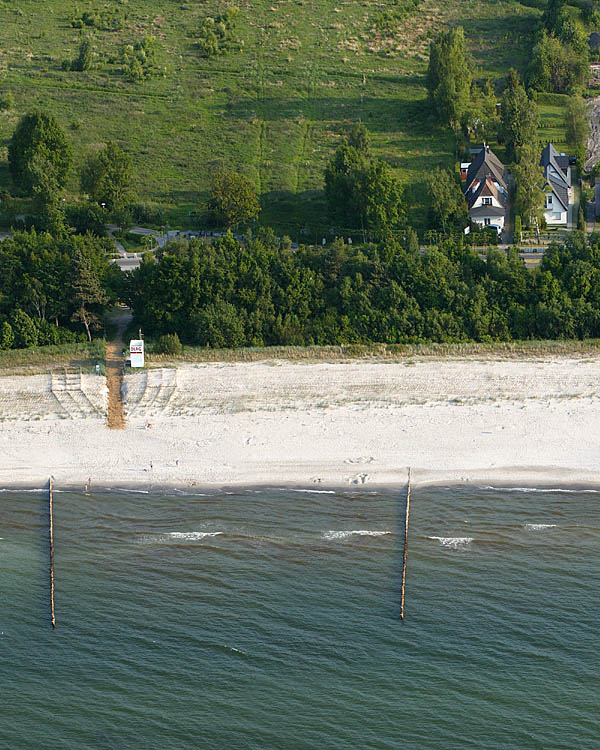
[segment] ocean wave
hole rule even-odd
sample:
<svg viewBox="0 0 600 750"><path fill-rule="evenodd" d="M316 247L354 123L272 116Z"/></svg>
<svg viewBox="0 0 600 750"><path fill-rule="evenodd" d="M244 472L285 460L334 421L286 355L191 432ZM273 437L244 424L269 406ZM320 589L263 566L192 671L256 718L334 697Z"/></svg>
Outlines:
<svg viewBox="0 0 600 750"><path fill-rule="evenodd" d="M434 540L439 541L441 546L446 548L457 549L461 549L467 547L474 539L470 537L450 537L430 536L427 538Z"/></svg>
<svg viewBox="0 0 600 750"><path fill-rule="evenodd" d="M294 492L314 494L335 494L335 490L327 490L305 489L294 489L290 488L289 491Z"/></svg>
<svg viewBox="0 0 600 750"><path fill-rule="evenodd" d="M168 537L173 539L189 541L196 541L204 539L206 537L213 537L225 534L221 531L217 531L215 532L171 532L167 534Z"/></svg>
<svg viewBox="0 0 600 750"><path fill-rule="evenodd" d="M554 524L532 523L526 523L523 529L536 531L537 530L543 530L551 528L554 528L558 525Z"/></svg>
<svg viewBox="0 0 600 750"><path fill-rule="evenodd" d="M355 530L342 531L344 530L336 531L332 530L324 532L323 531L322 538L328 540L336 540L345 539L354 536L372 536L374 537L388 535L394 533L390 531Z"/></svg>
<svg viewBox="0 0 600 750"><path fill-rule="evenodd" d="M591 489L555 488L518 487L503 487L484 485L477 489L509 492L532 493L570 493L577 494L581 493L596 494L600 494L600 489Z"/></svg>

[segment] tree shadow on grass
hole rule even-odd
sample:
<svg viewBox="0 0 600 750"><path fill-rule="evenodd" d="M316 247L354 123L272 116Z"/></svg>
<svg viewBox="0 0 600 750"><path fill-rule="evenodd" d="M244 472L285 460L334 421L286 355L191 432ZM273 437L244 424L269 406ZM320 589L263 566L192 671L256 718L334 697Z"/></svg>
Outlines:
<svg viewBox="0 0 600 750"><path fill-rule="evenodd" d="M299 121L308 120L326 123L340 121L354 122L363 121L372 132L392 132L398 129L406 129L422 133L427 131L429 122L434 125L430 107L428 101L422 97L417 99L394 99L364 95L361 100L360 92L355 96L280 99L274 97L262 99L260 102L254 99L233 99L225 107L228 118L250 121L254 120L279 121L291 120ZM214 110L223 110L216 103Z"/></svg>

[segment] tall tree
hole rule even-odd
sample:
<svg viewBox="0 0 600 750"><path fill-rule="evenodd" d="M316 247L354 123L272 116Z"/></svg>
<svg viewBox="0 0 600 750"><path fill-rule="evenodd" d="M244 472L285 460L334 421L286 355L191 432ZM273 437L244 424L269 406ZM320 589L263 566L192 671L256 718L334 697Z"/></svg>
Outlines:
<svg viewBox="0 0 600 750"><path fill-rule="evenodd" d="M520 151L521 155L520 161L513 168L516 186L515 199L515 213L521 216L526 226L539 226L543 214L545 199L544 190L545 180L542 169L539 163L539 151L536 144L527 143L522 146Z"/></svg>
<svg viewBox="0 0 600 750"><path fill-rule="evenodd" d="M258 216L260 209L258 198L252 184L246 177L229 169L221 169L214 173L212 183L208 207L213 212L217 219L229 228L238 226Z"/></svg>
<svg viewBox="0 0 600 750"><path fill-rule="evenodd" d="M536 105L528 97L524 88L520 83L518 75L515 70L510 69L508 79L508 84L503 94L501 106L501 118L499 135L506 146L507 161L515 162L519 160L521 150L524 144L535 143L538 117Z"/></svg>
<svg viewBox="0 0 600 750"><path fill-rule="evenodd" d="M430 200L430 208L432 223L440 228L445 232L452 228L462 230L466 225L468 221L467 205L460 185L452 173L443 169L437 169L430 176L428 182L428 189Z"/></svg>
<svg viewBox="0 0 600 750"><path fill-rule="evenodd" d="M357 123L352 128L348 135L347 139L348 145L354 148L359 152L367 156L370 154L370 137L366 126L362 123Z"/></svg>
<svg viewBox="0 0 600 750"><path fill-rule="evenodd" d="M73 296L76 307L71 319L74 322L81 322L85 328L88 340L92 340L91 332L101 327L100 320L96 309L105 305L108 301L108 297L101 284L100 279L90 259L82 251L77 251L74 260Z"/></svg>
<svg viewBox="0 0 600 750"><path fill-rule="evenodd" d="M549 0L542 18L543 27L551 33L558 32L561 26L561 22L565 17L567 0Z"/></svg>
<svg viewBox="0 0 600 750"><path fill-rule="evenodd" d="M58 123L54 117L48 113L37 111L24 116L18 124L14 132L8 147L8 156L9 166L13 180L17 186L30 196L34 191L36 170L31 169L32 160L37 157L45 160L52 168L56 185L60 188L64 187L72 161L72 149Z"/></svg>
<svg viewBox="0 0 600 750"><path fill-rule="evenodd" d="M440 121L450 124L456 131L468 107L471 84L471 64L466 49L464 31L462 26L442 33L430 45L430 53L427 77L427 86L430 99L436 111Z"/></svg>
<svg viewBox="0 0 600 750"><path fill-rule="evenodd" d="M575 86L584 82L588 69L587 42L586 45L585 54L551 34L542 31L539 40L534 48L527 76L529 86L539 91L547 91L557 93L567 93Z"/></svg>
<svg viewBox="0 0 600 750"><path fill-rule="evenodd" d="M87 161L82 170L80 178L82 190L88 194L92 200L100 204L104 203L109 211L113 212L122 210L135 200L135 191L133 186L132 159L119 145L110 141L101 151L88 157Z"/></svg>
<svg viewBox="0 0 600 750"><path fill-rule="evenodd" d="M566 141L573 151L577 159L580 169L583 169L586 153L587 143L589 135L589 124L586 113L586 106L584 100L579 96L571 96L568 101L565 116Z"/></svg>
<svg viewBox="0 0 600 750"><path fill-rule="evenodd" d="M343 229L359 229L373 233L380 238L403 221L401 185L393 176L387 164L380 160L372 159L365 148L366 138L353 138L352 133L348 140L340 145L325 170L325 192L331 217ZM350 145L350 141L357 143L360 148Z"/></svg>
<svg viewBox="0 0 600 750"><path fill-rule="evenodd" d="M54 165L42 153L36 153L30 160L28 166L28 177L32 185L35 206L41 228L56 237L62 234L65 230L65 216L61 203L61 190Z"/></svg>

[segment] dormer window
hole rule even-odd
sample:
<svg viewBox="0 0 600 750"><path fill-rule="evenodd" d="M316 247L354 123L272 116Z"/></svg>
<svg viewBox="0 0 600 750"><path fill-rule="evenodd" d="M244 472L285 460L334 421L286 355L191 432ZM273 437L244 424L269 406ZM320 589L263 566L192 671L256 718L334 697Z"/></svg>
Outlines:
<svg viewBox="0 0 600 750"><path fill-rule="evenodd" d="M482 205L492 205L492 198L490 197L483 197L482 200Z"/></svg>

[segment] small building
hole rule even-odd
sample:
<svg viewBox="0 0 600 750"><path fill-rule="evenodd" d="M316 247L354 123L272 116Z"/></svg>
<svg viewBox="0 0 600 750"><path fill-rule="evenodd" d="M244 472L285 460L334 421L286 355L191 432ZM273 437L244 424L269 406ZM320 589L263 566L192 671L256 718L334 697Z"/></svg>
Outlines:
<svg viewBox="0 0 600 750"><path fill-rule="evenodd" d="M503 231L508 210L508 203L507 174L504 166L487 145L476 156L467 171L465 197L468 203L470 220L481 227L493 227L499 234Z"/></svg>
<svg viewBox="0 0 600 750"><path fill-rule="evenodd" d="M460 167L461 181L465 181L467 176L468 170L471 164L471 162L460 162Z"/></svg>
<svg viewBox="0 0 600 750"><path fill-rule="evenodd" d="M571 184L571 169L568 155L558 152L552 144L548 143L542 152L540 163L543 169L546 182L544 187L545 197L545 205L544 216L548 226L567 226L569 219L569 209L573 202L573 190Z"/></svg>

